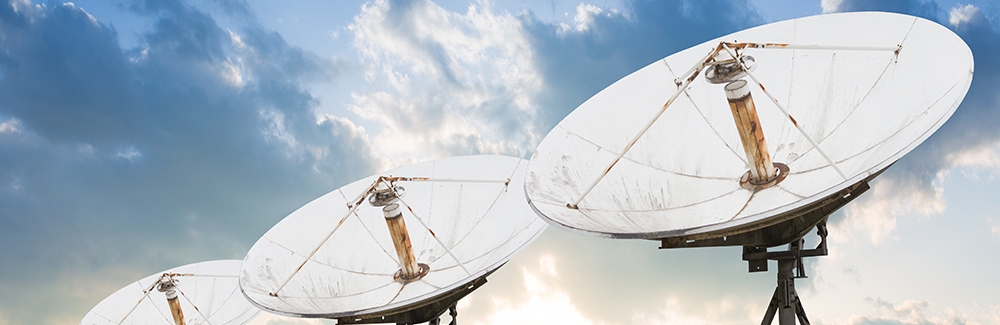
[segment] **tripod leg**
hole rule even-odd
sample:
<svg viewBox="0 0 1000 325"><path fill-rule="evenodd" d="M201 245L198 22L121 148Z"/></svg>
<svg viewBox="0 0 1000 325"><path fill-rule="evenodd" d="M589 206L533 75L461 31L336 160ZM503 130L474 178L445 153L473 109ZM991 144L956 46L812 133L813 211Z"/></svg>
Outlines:
<svg viewBox="0 0 1000 325"><path fill-rule="evenodd" d="M804 309L801 302L796 295L796 300L794 305L796 310L796 314L799 321L800 325L810 325L810 323L808 319Z"/></svg>
<svg viewBox="0 0 1000 325"><path fill-rule="evenodd" d="M453 304L449 309L449 314L451 317L451 321L449 325L457 325L457 314L458 316L457 309L457 304Z"/></svg>
<svg viewBox="0 0 1000 325"><path fill-rule="evenodd" d="M770 325L773 321L775 315L777 311L779 303L779 296L778 298L780 288L776 288L776 289L768 306L767 310L763 319L760 325Z"/></svg>

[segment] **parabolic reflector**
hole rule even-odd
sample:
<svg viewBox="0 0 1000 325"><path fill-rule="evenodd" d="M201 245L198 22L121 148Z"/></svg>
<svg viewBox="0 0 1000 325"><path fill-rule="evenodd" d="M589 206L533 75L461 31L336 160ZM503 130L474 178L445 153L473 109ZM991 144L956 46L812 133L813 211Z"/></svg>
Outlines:
<svg viewBox="0 0 1000 325"><path fill-rule="evenodd" d="M541 234L548 225L533 213L524 200L523 177L527 161L519 158L499 156L467 156L442 159L409 165L365 178L335 190L305 205L279 222L256 242L246 256L240 278L240 283L245 296L256 305L268 311L288 316L337 318L345 322L363 321L376 317L397 315L455 295L459 291L474 288L473 282L478 281L499 267ZM406 244L419 267L408 277L405 271L404 250L398 250L391 229L400 225L389 223L390 215L401 213Z"/></svg>
<svg viewBox="0 0 1000 325"><path fill-rule="evenodd" d="M252 305L239 293L237 276L241 264L241 260L217 260L190 264L170 269L163 272L151 275L122 288L99 303L83 318L80 325L131 324L152 324L175 325L171 310L164 292L160 292L158 284L164 279L172 279L176 296L186 324L190 325L213 324L245 324L254 318L261 310Z"/></svg>
<svg viewBox="0 0 1000 325"><path fill-rule="evenodd" d="M973 76L973 58L970 49L957 35L939 24L921 18L891 13L862 12L821 15L768 24L720 37L661 59L619 80L586 101L566 117L541 141L529 164L525 184L530 205L546 220L565 229L605 237L630 238L665 238L697 235L724 236L773 224L807 206L874 176L925 140L949 118L965 96ZM760 143L770 156L781 179L760 186L746 185L754 164L738 130L735 110L726 96L740 96L716 79L731 73L747 82L760 120L748 122L747 130L764 132ZM749 73L713 68L733 61L734 56L740 57Z"/></svg>

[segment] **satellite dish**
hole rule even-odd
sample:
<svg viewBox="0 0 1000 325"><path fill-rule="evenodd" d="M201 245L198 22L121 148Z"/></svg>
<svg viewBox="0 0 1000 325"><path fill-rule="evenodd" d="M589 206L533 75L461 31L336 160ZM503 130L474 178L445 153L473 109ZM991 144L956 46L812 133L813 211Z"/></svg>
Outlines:
<svg viewBox="0 0 1000 325"><path fill-rule="evenodd" d="M415 323L433 321L449 308L454 319L454 303L486 282L485 278L540 235L548 225L534 214L524 200L523 177L527 160L501 156L467 156L441 159L405 166L365 178L335 190L299 208L266 232L248 252L240 276L240 284L245 296L254 304L267 311L286 316L335 318L339 324L360 323Z"/></svg>
<svg viewBox="0 0 1000 325"><path fill-rule="evenodd" d="M891 13L860 12L813 16L769 24L724 36L661 59L619 80L586 101L564 119L540 142L528 166L525 189L530 205L546 221L566 230L604 237L658 239L662 248L717 246L742 246L751 272L766 271L768 260L778 260L778 284L762 324L770 324L777 313L781 324L809 323L792 283L805 275L801 257L827 255L825 222L829 215L868 189L868 182L926 139L953 114L968 90L974 73L972 52L958 36L939 24L921 18ZM822 242L814 249L804 249L802 236L815 226ZM768 252L768 247L788 244L788 251Z"/></svg>
<svg viewBox="0 0 1000 325"><path fill-rule="evenodd" d="M184 324L188 325L211 324L246 324L255 317L260 311L239 294L237 276L242 261L236 260L218 260L189 264L151 275L126 286L106 298L94 307L81 321L81 325L130 324L162 324L167 325Z"/></svg>
<svg viewBox="0 0 1000 325"><path fill-rule="evenodd" d="M720 237L762 228L793 218L799 210L871 178L925 140L951 116L969 88L973 73L973 57L967 45L947 28L922 18L890 13L861 12L813 16L769 24L727 35L663 58L627 76L593 96L562 120L540 143L530 161L526 178L526 193L531 206L549 223L571 231L614 238ZM754 129L745 147L728 97L752 97L758 121L739 116L746 129ZM738 61L752 68L746 73Z"/></svg>

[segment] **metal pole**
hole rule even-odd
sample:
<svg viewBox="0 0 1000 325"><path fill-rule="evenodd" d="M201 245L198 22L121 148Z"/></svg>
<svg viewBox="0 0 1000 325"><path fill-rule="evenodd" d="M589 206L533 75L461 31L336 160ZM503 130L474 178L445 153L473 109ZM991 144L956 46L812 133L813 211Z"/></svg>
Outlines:
<svg viewBox="0 0 1000 325"><path fill-rule="evenodd" d="M796 308L797 296L794 287L794 276L793 271L796 265L796 259L781 259L777 261L778 267L777 281L779 300L778 309L779 325L796 325Z"/></svg>
<svg viewBox="0 0 1000 325"><path fill-rule="evenodd" d="M390 233L402 270L401 277L404 281L416 278L420 275L421 271L416 259L405 223L402 217L402 209L398 203L391 203L383 207L383 211L386 223Z"/></svg>
<svg viewBox="0 0 1000 325"><path fill-rule="evenodd" d="M860 46L838 45L801 44L771 43L753 43L749 42L743 43L737 43L723 42L728 48L750 48L773 49L813 50L834 50L857 51L888 51L898 53L901 49L901 43L894 46Z"/></svg>
<svg viewBox="0 0 1000 325"><path fill-rule="evenodd" d="M441 239L436 236L436 235L426 222L421 218L401 197L397 199L405 206L420 224L431 236L445 251L457 264L468 275L473 275L464 264L448 247ZM421 273L425 272L425 269L429 270L429 266L425 264L421 264Z"/></svg>
<svg viewBox="0 0 1000 325"><path fill-rule="evenodd" d="M765 183L775 178L776 172L769 153L764 135L752 97L750 93L750 88L745 80L736 80L727 84L724 88L733 117L750 167L751 175L751 183L758 184Z"/></svg>
<svg viewBox="0 0 1000 325"><path fill-rule="evenodd" d="M840 169L836 163L818 144L814 139L799 126L797 122L769 91L768 91L748 68L744 64L743 69L749 77L753 80L775 105L792 123L803 137L805 137L810 143L831 165L836 172L845 180L849 180L846 174ZM737 54L724 43L722 43L723 48L733 57L738 57Z"/></svg>
<svg viewBox="0 0 1000 325"><path fill-rule="evenodd" d="M186 325L178 297L175 283L173 277L165 275L160 280L160 282L157 288L159 292L164 292L171 312L175 325Z"/></svg>

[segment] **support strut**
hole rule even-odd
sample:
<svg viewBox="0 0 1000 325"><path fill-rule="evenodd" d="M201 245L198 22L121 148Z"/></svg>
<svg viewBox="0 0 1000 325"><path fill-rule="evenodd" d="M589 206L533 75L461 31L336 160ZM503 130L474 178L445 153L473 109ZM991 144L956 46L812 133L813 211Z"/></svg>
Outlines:
<svg viewBox="0 0 1000 325"><path fill-rule="evenodd" d="M777 287L773 294L764 317L761 323L763 325L770 325L776 313L779 315L779 325L795 325L796 318L800 325L809 325L810 323L806 315L805 311L794 287L794 270L799 262L795 259L780 259L778 262Z"/></svg>
<svg viewBox="0 0 1000 325"><path fill-rule="evenodd" d="M817 234L822 240L815 249L803 249L804 240L800 237L789 243L786 251L767 252L766 247L758 247L746 246L744 250L744 259L751 263L764 263L768 260L776 260L778 264L777 285L769 304L761 325L770 325L777 314L780 325L795 325L797 320L799 325L809 325L810 323L794 286L794 279L799 278L807 278L802 260L803 257L818 256L824 256L828 254L826 238L828 233L825 218L816 224Z"/></svg>

